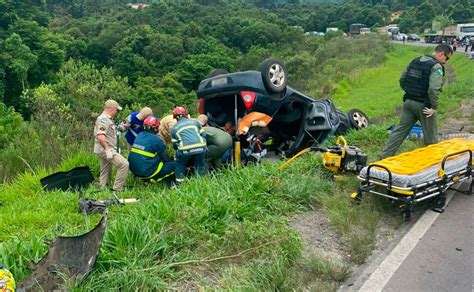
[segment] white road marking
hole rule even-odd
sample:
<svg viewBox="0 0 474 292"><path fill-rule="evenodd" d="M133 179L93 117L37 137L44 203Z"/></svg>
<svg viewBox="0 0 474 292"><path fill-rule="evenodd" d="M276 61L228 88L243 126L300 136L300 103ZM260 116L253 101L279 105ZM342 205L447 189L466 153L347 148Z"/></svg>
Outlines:
<svg viewBox="0 0 474 292"><path fill-rule="evenodd" d="M415 247L419 241L441 213L428 210L423 215L403 238L400 242L371 275L359 290L360 291L366 292L382 291L382 290L405 259ZM446 205L451 199L454 192L450 191L447 195Z"/></svg>

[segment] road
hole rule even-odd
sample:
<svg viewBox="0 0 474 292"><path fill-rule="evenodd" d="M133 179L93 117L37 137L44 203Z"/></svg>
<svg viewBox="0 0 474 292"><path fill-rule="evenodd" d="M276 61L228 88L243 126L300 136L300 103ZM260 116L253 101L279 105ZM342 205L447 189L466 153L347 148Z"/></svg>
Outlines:
<svg viewBox="0 0 474 292"><path fill-rule="evenodd" d="M412 41L408 42L407 40L404 44L403 43L402 41L389 41L390 43L398 45L406 45L412 46L425 47L434 47L438 44L432 43L427 43L420 41ZM458 50L454 52L456 53L467 54L469 53L469 49L468 48L468 52L464 52L464 47L458 47Z"/></svg>
<svg viewBox="0 0 474 292"><path fill-rule="evenodd" d="M340 291L362 291L366 292L381 291L446 291L465 292L474 291L474 196L461 193L452 190L448 193L450 200L445 208L445 212L441 214L428 210L413 224L407 226L407 231L387 252L376 257L364 270L340 287ZM459 187L462 191L467 189L469 180Z"/></svg>

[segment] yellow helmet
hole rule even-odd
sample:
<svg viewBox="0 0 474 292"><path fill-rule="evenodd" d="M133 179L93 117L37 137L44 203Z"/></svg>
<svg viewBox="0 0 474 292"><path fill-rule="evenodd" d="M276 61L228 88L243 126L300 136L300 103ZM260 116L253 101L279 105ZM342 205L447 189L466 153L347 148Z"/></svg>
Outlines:
<svg viewBox="0 0 474 292"><path fill-rule="evenodd" d="M0 264L0 291L3 292L14 292L15 290L15 282L12 273L6 269L3 265Z"/></svg>

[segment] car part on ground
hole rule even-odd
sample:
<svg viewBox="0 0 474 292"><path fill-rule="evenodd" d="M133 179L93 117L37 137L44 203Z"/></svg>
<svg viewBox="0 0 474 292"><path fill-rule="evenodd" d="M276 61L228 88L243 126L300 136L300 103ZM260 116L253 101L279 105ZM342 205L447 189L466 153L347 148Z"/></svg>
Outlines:
<svg viewBox="0 0 474 292"><path fill-rule="evenodd" d="M351 115L337 110L330 98L315 99L300 92L286 85L288 78L287 70L280 59L271 58L264 61L260 67L260 71L247 71L222 74L202 80L197 91L199 114L207 114L209 126L222 127L231 121L234 125L247 114L254 112L260 112L272 118L267 127L273 144L268 149L280 153L284 153L288 158L304 148L322 144L328 137L334 134L341 135L351 129L360 129L369 125L369 121L366 115L359 110L352 110ZM242 144L246 143L245 138L240 136Z"/></svg>
<svg viewBox="0 0 474 292"><path fill-rule="evenodd" d="M43 187L43 189L47 191L58 190L66 191L70 189L81 189L89 186L94 180L91 172L89 166L84 166L80 167L76 167L68 171L64 172L57 172L40 179L40 182Z"/></svg>
<svg viewBox="0 0 474 292"><path fill-rule="evenodd" d="M47 254L36 264L31 264L29 268L33 270L32 274L18 285L18 289L51 291L64 288L65 281L74 281L81 282L90 272L95 264L104 235L108 217L107 211L105 211L99 223L89 232L79 236L71 237L58 237L50 243Z"/></svg>

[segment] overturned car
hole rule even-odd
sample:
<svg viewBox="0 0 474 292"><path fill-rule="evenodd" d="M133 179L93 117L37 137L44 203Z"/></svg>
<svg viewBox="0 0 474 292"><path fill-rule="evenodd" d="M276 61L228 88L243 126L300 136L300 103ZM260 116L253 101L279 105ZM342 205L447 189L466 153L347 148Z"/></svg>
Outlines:
<svg viewBox="0 0 474 292"><path fill-rule="evenodd" d="M260 112L270 116L272 120L268 125L268 131L272 141L273 150L285 153L290 156L307 147L321 144L329 137L334 134L343 134L352 128L359 129L367 127L369 123L367 116L361 110L353 109L346 113L340 111L336 109L331 99L315 99L287 86L288 74L282 60L271 58L262 62L258 71L249 71L229 73L222 69L216 69L211 72L206 79L201 81L197 92L199 113L206 114L210 125L219 127L223 127L228 121L236 125L241 118L252 112Z"/></svg>

